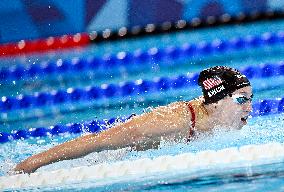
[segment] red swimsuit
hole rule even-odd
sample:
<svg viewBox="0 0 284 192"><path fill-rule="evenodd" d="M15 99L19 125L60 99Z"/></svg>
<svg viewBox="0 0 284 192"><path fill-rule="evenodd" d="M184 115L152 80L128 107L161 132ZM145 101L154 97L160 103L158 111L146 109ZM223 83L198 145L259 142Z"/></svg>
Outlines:
<svg viewBox="0 0 284 192"><path fill-rule="evenodd" d="M194 132L196 120L195 112L193 107L192 104L188 103L187 104L189 109L191 113L191 126L189 130L189 135L187 141L188 143L193 136L194 136Z"/></svg>

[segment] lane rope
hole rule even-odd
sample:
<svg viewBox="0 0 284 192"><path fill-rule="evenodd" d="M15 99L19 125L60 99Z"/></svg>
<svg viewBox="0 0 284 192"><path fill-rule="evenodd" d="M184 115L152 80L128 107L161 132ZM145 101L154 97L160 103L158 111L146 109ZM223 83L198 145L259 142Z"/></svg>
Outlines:
<svg viewBox="0 0 284 192"><path fill-rule="evenodd" d="M225 40L216 39L210 42L202 41L196 44L192 44L186 43L180 46L170 46L163 48L153 47L147 50L143 50L139 49L133 52L129 52L121 51L115 54L106 54L101 57L94 56L87 58L75 58L68 60L59 59L55 61L36 63L29 66L19 65L8 68L2 68L0 71L0 82L19 80L26 80L40 78L45 75L72 73L76 73L88 70L95 71L99 69L107 70L121 66L123 66L127 69L130 65L138 67L150 65L148 66L151 67L151 61L159 62L167 60L174 60L184 58L189 58L197 56L203 56L215 54L221 54L230 51L238 51L250 48L254 48L266 46L281 45L284 43L284 31L279 31L275 33L268 32L258 35L250 35L243 37L237 37Z"/></svg>
<svg viewBox="0 0 284 192"><path fill-rule="evenodd" d="M200 73L189 73L187 74L182 74L178 76L170 77L157 77L151 80L143 80L141 79L134 81L121 82L117 84L103 84L99 86L91 86L83 88L73 88L71 87L65 90L62 89L49 92L38 92L32 95L23 95L21 94L16 97L8 96L3 96L0 101L0 111L5 112L15 110L30 108L35 108L66 103L74 103L80 101L85 101L96 100L104 98L123 97L146 94L153 92L164 91L172 89L178 89L190 86L196 86L199 74ZM240 68L240 71L250 79L255 78L266 78L276 76L284 75L284 62L282 61L275 63L267 63L256 66L248 66Z"/></svg>
<svg viewBox="0 0 284 192"><path fill-rule="evenodd" d="M238 14L232 15L225 13L219 16L209 16L206 18L193 18L188 21L184 20L180 20L173 22L166 21L161 24L152 24L150 23L144 26L122 27L117 30L106 29L101 31L93 31L89 33L85 32L68 35L56 36L52 36L45 39L29 40L22 40L14 43L10 43L0 44L0 57L38 52L43 52L53 50L63 49L86 46L92 43L98 43L107 41L120 40L127 38L135 38L144 36L155 35L172 32L182 31L190 29L194 29L224 25L233 24L241 24L254 22L258 21L269 20L284 19L284 12L281 10L275 10L267 9L269 10L255 11L248 13L239 12Z"/></svg>

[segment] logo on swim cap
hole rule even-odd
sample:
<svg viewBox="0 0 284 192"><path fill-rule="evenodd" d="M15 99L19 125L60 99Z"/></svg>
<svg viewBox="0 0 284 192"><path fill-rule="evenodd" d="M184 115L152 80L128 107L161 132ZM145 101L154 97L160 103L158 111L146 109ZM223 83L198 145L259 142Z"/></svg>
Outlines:
<svg viewBox="0 0 284 192"><path fill-rule="evenodd" d="M215 77L207 79L204 81L203 80L203 85L206 90L212 89L213 88L221 84L222 82L222 80L217 76L215 76Z"/></svg>

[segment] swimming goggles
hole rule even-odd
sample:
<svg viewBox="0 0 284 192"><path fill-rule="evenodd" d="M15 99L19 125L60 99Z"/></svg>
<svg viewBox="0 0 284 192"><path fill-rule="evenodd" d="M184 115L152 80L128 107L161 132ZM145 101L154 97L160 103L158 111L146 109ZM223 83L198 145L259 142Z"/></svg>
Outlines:
<svg viewBox="0 0 284 192"><path fill-rule="evenodd" d="M249 98L245 96L240 94L238 94L230 96L233 98L233 102L234 102L241 105L246 103L250 101L251 103L253 96L253 95Z"/></svg>

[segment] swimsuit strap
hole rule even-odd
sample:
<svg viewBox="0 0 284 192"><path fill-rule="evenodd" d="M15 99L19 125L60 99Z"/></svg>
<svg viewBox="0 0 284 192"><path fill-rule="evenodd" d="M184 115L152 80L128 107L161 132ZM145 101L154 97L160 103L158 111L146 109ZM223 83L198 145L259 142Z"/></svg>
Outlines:
<svg viewBox="0 0 284 192"><path fill-rule="evenodd" d="M189 130L189 136L187 140L189 143L190 139L191 138L192 138L194 134L194 132L196 120L195 112L193 107L191 103L187 103L187 105L191 113L191 126Z"/></svg>

